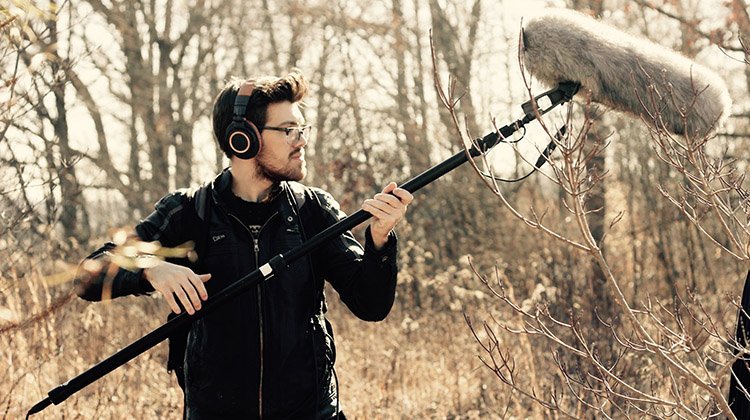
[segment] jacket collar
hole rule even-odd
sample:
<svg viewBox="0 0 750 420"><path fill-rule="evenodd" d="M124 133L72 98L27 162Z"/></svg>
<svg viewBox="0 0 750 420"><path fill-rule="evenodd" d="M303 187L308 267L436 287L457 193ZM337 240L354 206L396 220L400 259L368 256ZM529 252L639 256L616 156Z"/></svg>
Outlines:
<svg viewBox="0 0 750 420"><path fill-rule="evenodd" d="M276 201L280 215L282 216L283 220L286 225L290 225L295 224L299 216L297 210L296 200L292 189L287 181L281 181L279 187L281 197ZM227 167L211 181L212 198L213 202L226 211L226 208L222 202L222 194L227 188L231 188L232 174L229 167Z"/></svg>

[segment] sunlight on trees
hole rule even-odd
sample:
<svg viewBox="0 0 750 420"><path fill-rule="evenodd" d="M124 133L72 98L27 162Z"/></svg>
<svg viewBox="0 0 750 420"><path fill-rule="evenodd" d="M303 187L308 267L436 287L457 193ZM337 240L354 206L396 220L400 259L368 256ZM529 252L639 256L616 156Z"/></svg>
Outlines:
<svg viewBox="0 0 750 420"><path fill-rule="evenodd" d="M362 326L332 297L330 313L341 344L339 367L343 401L354 418L476 418L728 416L726 394L731 364L744 349L733 337L742 281L750 268L750 204L746 176L750 159L750 19L746 0L694 0L446 1L428 0L356 1L123 0L41 1L12 0L0 13L0 301L0 417L18 418L46 391L159 325L167 309L157 298L121 299L91 306L72 298L70 279L90 246L124 231L151 211L154 202L171 189L200 185L227 164L211 136L210 105L225 80L302 68L314 88L302 112L316 129L307 149L311 171L305 183L329 190L349 213L386 182L404 180L430 167L517 114L521 104L543 87L520 72L517 47L521 20L545 5L577 9L629 33L642 35L709 67L728 83L734 104L728 121L710 136L678 137L655 122L649 129L638 119L608 111L579 94L569 107L530 125L518 145L499 145L476 164L507 179L525 175L549 141L558 142L547 166L520 183L482 182L467 164L417 194L406 223L399 225L401 269L396 307L386 323ZM162 345L54 410L54 416L180 418L183 395L164 367L166 350ZM123 266L149 263L135 258L141 251L189 253L189 248L162 249L125 239L115 254ZM455 79L454 108L444 107L433 79L446 80ZM568 123L568 134L556 139L553 130ZM430 33L436 55L431 63Z"/></svg>

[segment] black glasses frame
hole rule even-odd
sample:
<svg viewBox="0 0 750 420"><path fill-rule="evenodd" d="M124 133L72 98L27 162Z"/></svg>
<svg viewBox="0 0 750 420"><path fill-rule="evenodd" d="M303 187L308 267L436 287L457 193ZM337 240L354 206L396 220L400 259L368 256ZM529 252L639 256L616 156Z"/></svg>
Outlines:
<svg viewBox="0 0 750 420"><path fill-rule="evenodd" d="M265 130L269 130L283 132L285 133L287 143L290 145L300 142L303 135L306 140L310 137L309 136L313 125L305 125L303 126L285 127L281 127L265 126L261 131ZM296 131L297 133L296 137L290 137L291 131Z"/></svg>

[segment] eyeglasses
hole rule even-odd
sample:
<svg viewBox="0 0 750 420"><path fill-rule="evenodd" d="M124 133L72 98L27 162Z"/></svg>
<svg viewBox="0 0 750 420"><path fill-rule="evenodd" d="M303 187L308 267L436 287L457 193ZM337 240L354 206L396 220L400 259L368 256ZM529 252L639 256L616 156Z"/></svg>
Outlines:
<svg viewBox="0 0 750 420"><path fill-rule="evenodd" d="M302 138L308 141L312 129L312 125L303 125L305 126L287 127L271 127L267 126L263 127L263 130L268 130L279 131L285 133L286 140L287 144L291 146L300 142Z"/></svg>

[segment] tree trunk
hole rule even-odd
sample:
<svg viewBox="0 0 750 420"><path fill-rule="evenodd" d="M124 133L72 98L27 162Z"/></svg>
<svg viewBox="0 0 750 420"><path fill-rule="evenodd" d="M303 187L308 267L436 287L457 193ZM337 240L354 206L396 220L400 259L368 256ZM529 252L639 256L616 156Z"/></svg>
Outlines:
<svg viewBox="0 0 750 420"><path fill-rule="evenodd" d="M81 211L84 207L82 191L78 182L75 169L77 158L69 146L69 136L65 95L66 80L64 78L65 72L60 69L62 60L58 53L58 45L57 22L53 19L49 19L46 24L50 34L51 57L50 63L54 77L51 88L55 99L56 115L51 119L60 152L59 163L55 165L60 184L61 202L60 222L63 229L65 238L75 238L79 243L87 241L90 236L89 224L85 214ZM56 1L52 0L51 4L56 6Z"/></svg>
<svg viewBox="0 0 750 420"><path fill-rule="evenodd" d="M393 47L396 57L396 79L397 93L395 98L396 106L395 115L399 125L405 136L405 148L412 173L417 173L429 167L430 162L429 158L430 152L429 143L424 142L424 138L417 125L413 106L410 100L410 92L407 85L406 53L408 49L407 41L404 36L404 20L401 0L393 0L392 4L394 36L394 43Z"/></svg>
<svg viewBox="0 0 750 420"><path fill-rule="evenodd" d="M478 136L479 131L476 121L476 114L470 90L473 58L473 47L476 41L476 36L481 10L481 0L475 0L471 12L470 20L468 24L468 31L455 28L450 22L445 11L436 0L429 0L433 30L433 40L437 54L442 54L450 74L465 84L461 87L466 91L462 98L459 107L460 111L466 115L467 127L473 135ZM441 120L446 128L451 131L453 130L453 122L447 111L441 108L440 113ZM467 33L467 38L464 46L457 35L461 33Z"/></svg>

